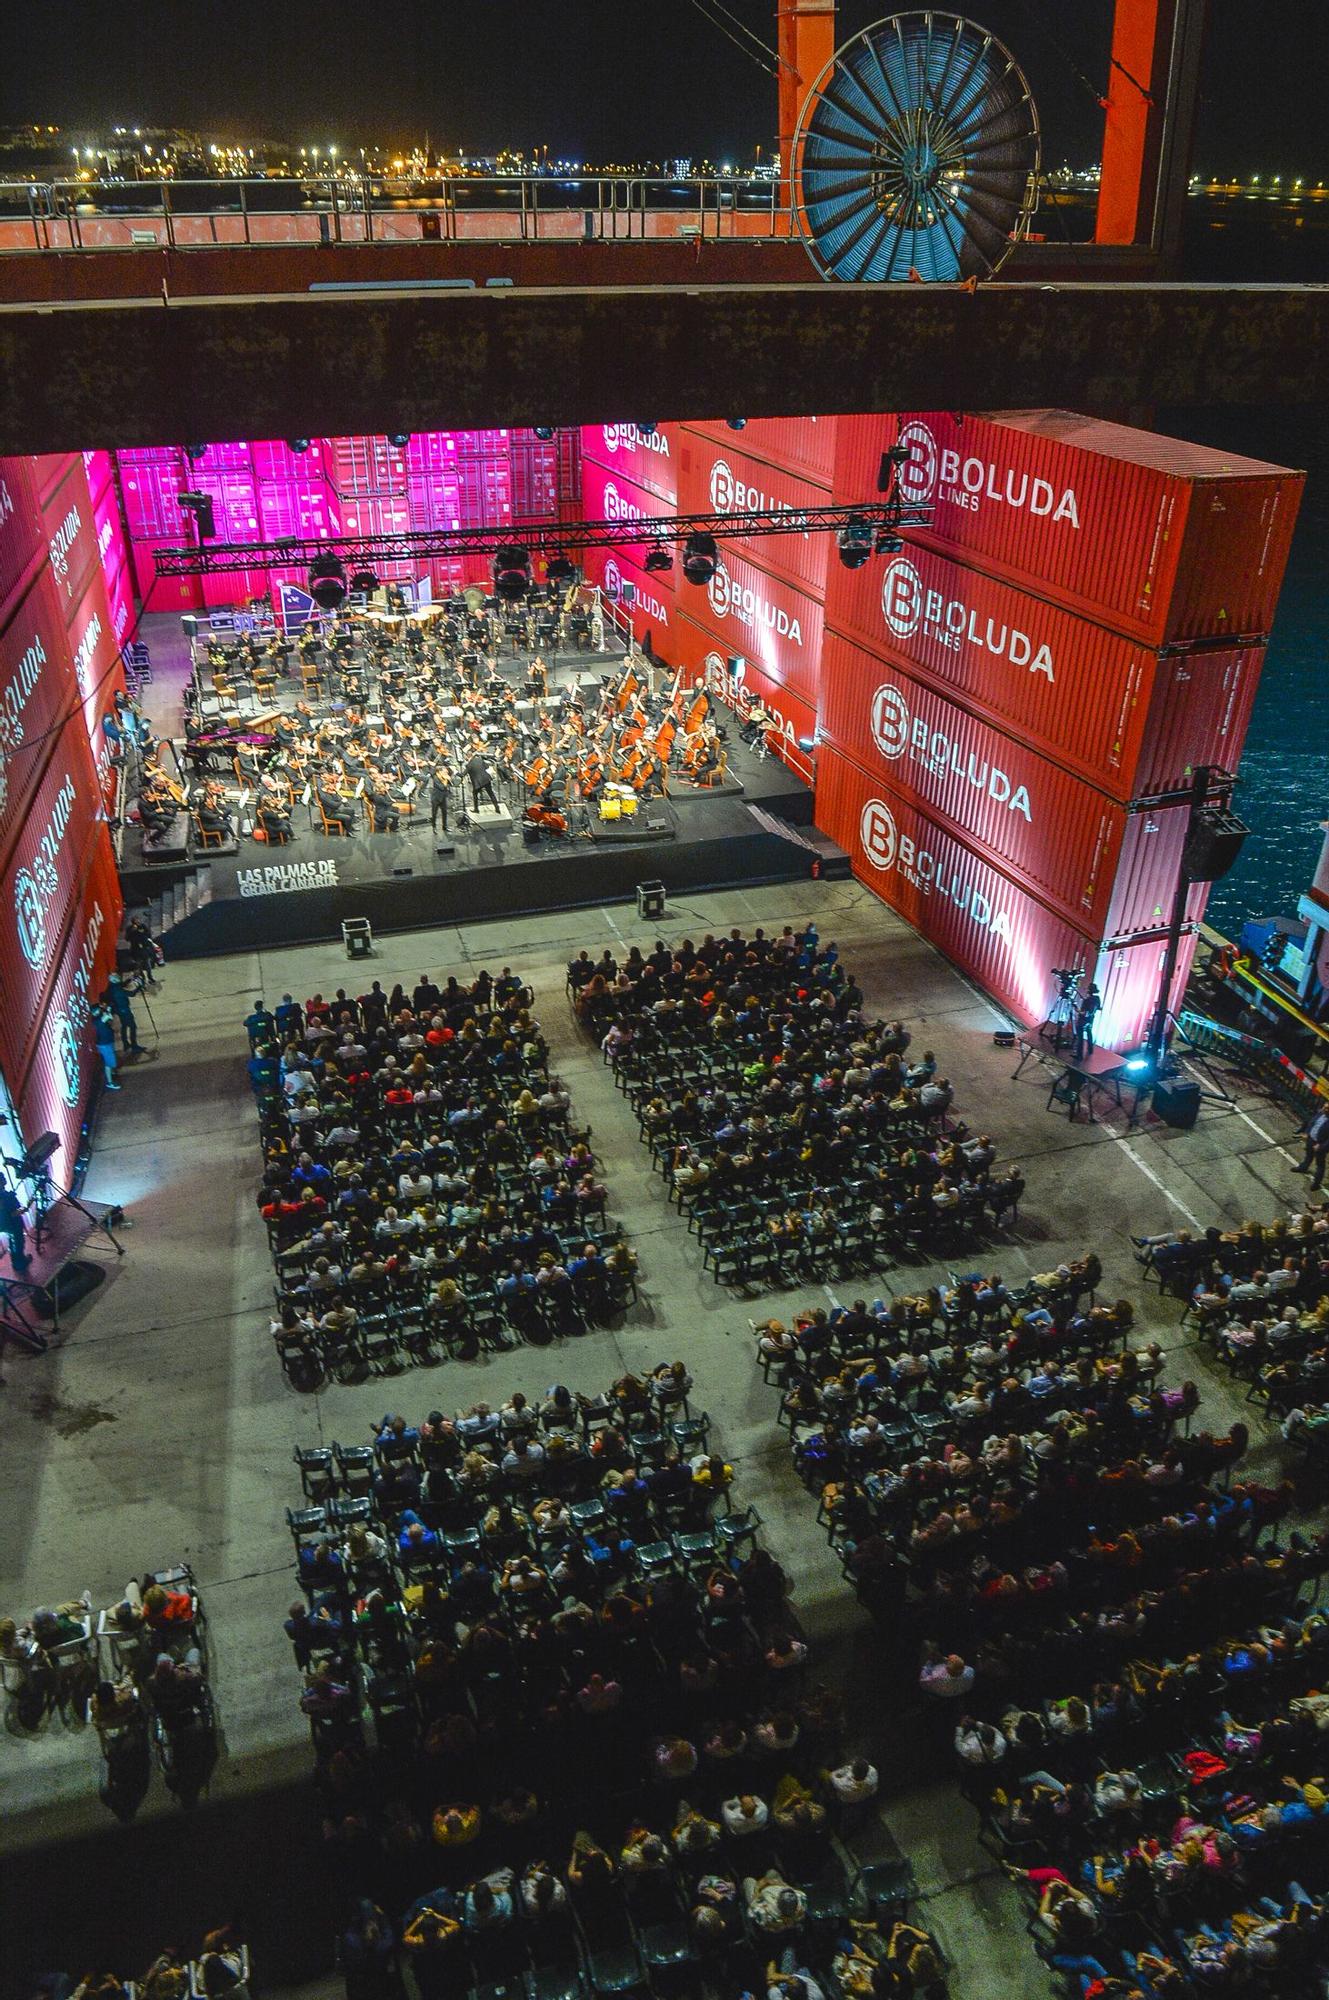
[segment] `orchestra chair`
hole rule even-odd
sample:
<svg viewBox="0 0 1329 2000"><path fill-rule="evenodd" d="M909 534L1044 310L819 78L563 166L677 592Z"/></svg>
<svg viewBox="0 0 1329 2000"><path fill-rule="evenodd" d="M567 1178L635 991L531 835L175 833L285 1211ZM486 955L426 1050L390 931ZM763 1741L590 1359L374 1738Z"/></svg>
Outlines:
<svg viewBox="0 0 1329 2000"><path fill-rule="evenodd" d="M349 837L354 827L354 802L349 800L342 802L346 809L346 818L342 820L330 820L324 809L321 799L316 791L313 802L316 808L323 833L331 838L341 835Z"/></svg>
<svg viewBox="0 0 1329 2000"><path fill-rule="evenodd" d="M196 841L199 847L205 849L211 846L222 846L225 842L225 834L221 829L205 827L200 813L196 811L191 815Z"/></svg>

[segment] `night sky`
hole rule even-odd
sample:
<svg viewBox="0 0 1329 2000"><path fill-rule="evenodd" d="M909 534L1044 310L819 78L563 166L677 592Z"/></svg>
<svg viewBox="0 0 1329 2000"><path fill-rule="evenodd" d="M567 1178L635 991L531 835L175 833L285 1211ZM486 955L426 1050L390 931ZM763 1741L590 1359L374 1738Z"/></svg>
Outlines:
<svg viewBox="0 0 1329 2000"><path fill-rule="evenodd" d="M280 136L311 144L413 141L428 129L436 148L482 152L547 143L555 157L632 159L676 154L742 159L775 137L775 83L687 0L398 0L392 5L296 0L141 0L131 8L57 2L10 9L0 93L0 122L51 121L65 125L172 124L224 133L237 141ZM1281 171L1329 178L1322 96L1329 73L1329 33L1321 0L1209 0L1210 21L1195 164L1206 173ZM974 15L1009 43L1029 73L1041 114L1048 163L1087 164L1097 156L1100 119L1090 90L1105 78L1112 0L980 0ZM725 6L769 42L775 33L772 0L722 0ZM840 40L889 10L882 0L840 0Z"/></svg>

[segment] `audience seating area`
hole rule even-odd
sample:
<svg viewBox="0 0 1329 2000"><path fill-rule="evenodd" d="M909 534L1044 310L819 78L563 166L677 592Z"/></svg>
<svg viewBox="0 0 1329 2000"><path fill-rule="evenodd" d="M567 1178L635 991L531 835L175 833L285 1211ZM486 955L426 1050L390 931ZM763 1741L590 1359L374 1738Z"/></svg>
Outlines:
<svg viewBox="0 0 1329 2000"><path fill-rule="evenodd" d="M526 1341L539 1344L612 1320L637 1298L636 1258L610 1219L588 1128L574 1127L567 1094L553 1075L528 988L506 967L496 979L482 970L469 985L423 977L408 996L401 987L296 1003L289 995L271 1012L261 1002L246 1022L251 1044L249 1072L259 1109L265 1161L258 1203L269 1232L277 1278L272 1332L284 1368L297 1386L477 1353Z"/></svg>
<svg viewBox="0 0 1329 2000"><path fill-rule="evenodd" d="M503 1991L542 2000L669 1990L705 1977L734 1993L766 1981L796 2000L806 1979L824 1993L923 1994L941 1989L945 1972L936 1943L910 1916L910 1871L898 1861L858 1868L845 1844L877 1790L871 1765L838 1754L839 1703L814 1677L783 1570L762 1546L758 1511L734 1505L732 1466L710 1449L709 1421L683 1366L665 1362L647 1379L625 1376L592 1400L554 1384L541 1396L412 1422L389 1413L367 1443L297 1450L303 1504L288 1511L302 1593L287 1622L313 1738L329 1883L348 1900L340 1957L352 2000L387 1990L406 1963L422 1996Z"/></svg>
<svg viewBox="0 0 1329 2000"><path fill-rule="evenodd" d="M567 985L580 1023L596 1039L637 1116L642 1136L718 1282L758 1289L874 1269L909 1255L930 1259L956 1251L1017 1215L1025 1184L1016 1167L994 1175L995 1149L989 1137L948 1122L953 1090L929 1050L908 1061L911 1037L902 1022L866 1022L862 994L831 942L823 947L813 926L768 937L762 930L670 946L659 940L648 956L632 946L621 963L607 950L597 962L585 951L568 966Z"/></svg>
<svg viewBox="0 0 1329 2000"><path fill-rule="evenodd" d="M208 1679L207 1620L192 1568L181 1562L130 1580L121 1599L95 1615L89 1593L52 1608L40 1608L23 1624L0 1618L0 1673L3 1677L6 1731L15 1737L35 1737L59 1714L67 1726L81 1729L90 1721L102 1754L101 1798L120 1819L131 1819L148 1791L154 1757L165 1782L181 1803L194 1803L206 1785L215 1759L216 1716Z"/></svg>
<svg viewBox="0 0 1329 2000"><path fill-rule="evenodd" d="M166 1945L137 1979L101 1967L84 1972L80 1977L68 1974L47 1974L34 1990L34 2000L249 2000L251 1975L250 1949L232 1924L206 1933L195 1956L183 1956L174 1945Z"/></svg>

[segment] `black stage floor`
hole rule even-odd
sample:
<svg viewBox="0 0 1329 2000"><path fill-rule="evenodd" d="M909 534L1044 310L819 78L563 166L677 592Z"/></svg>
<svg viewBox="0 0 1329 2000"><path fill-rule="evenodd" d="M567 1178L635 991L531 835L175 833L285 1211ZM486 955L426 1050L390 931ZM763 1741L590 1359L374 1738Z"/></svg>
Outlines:
<svg viewBox="0 0 1329 2000"><path fill-rule="evenodd" d="M760 821L751 808L791 826L810 829L812 793L776 759L758 757L742 743L736 722L725 720L731 782L718 794L685 789L641 807L637 819L603 827L592 809L571 815L579 828L570 840L529 845L519 828L526 797L500 785L503 817L485 813L463 828L454 807L447 836L431 834L427 808L396 832L330 837L312 825L306 807L296 805L294 840L277 848L242 837L235 854L193 854L189 866L208 866L210 894L163 935L168 959L339 938L344 919L367 918L376 933L586 906L632 897L638 883L655 878L677 893L807 876L813 854ZM166 869L135 867L126 853L126 897L131 906L159 892ZM452 852L435 851L444 838Z"/></svg>

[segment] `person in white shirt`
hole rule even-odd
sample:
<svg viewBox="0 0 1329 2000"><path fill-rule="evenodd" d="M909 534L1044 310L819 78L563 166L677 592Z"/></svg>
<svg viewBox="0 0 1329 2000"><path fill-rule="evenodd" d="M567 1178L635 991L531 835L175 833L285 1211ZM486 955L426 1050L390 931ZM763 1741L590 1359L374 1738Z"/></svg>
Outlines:
<svg viewBox="0 0 1329 2000"><path fill-rule="evenodd" d="M942 1655L936 1648L929 1648L919 1674L919 1685L921 1692L936 1700L951 1700L967 1694L973 1689L975 1672L958 1654Z"/></svg>
<svg viewBox="0 0 1329 2000"><path fill-rule="evenodd" d="M828 1779L836 1800L843 1806L861 1806L875 1796L879 1785L878 1771L865 1759L859 1758L828 1773Z"/></svg>
<svg viewBox="0 0 1329 2000"><path fill-rule="evenodd" d="M744 1794L724 1801L721 1807L721 1818L726 1834L732 1838L742 1838L763 1832L768 1824L769 1812L766 1802L756 1795Z"/></svg>

